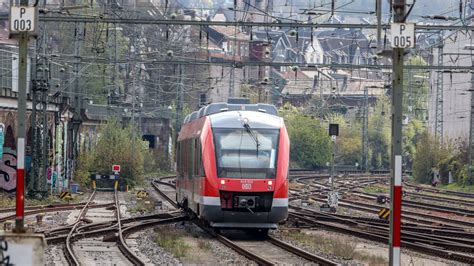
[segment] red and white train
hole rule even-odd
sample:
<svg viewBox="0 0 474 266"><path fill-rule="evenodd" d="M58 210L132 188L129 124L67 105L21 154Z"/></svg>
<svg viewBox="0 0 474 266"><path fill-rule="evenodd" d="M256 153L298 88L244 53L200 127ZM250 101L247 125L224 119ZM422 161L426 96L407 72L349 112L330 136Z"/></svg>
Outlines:
<svg viewBox="0 0 474 266"><path fill-rule="evenodd" d="M240 228L257 229L265 231L276 228L278 223L284 221L288 214L288 197L289 139L283 119L278 116L277 109L271 104L249 104L213 103L187 116L179 133L177 149L177 168L176 195L179 203L193 212L212 227L219 228Z"/></svg>

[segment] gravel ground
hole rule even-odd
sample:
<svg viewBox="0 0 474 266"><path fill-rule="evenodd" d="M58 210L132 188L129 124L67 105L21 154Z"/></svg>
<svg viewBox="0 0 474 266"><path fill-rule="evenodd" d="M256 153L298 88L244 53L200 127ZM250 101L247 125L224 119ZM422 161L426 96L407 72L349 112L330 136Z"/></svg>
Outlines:
<svg viewBox="0 0 474 266"><path fill-rule="evenodd" d="M156 265L175 265L179 264L186 265L252 265L253 262L240 255L211 237L195 225L189 222L177 223L173 225L178 231L182 232L182 239L187 246L186 256L181 258L177 258L170 252L162 248L156 243L154 238L157 233L153 227L140 232L136 240L142 257L149 259L148 263ZM176 209L163 199L151 188L144 188L150 194L146 201L149 201L153 207L148 208L146 214L152 214L168 212ZM136 212L137 209L143 208L143 203L136 199L136 192L130 192L127 197L127 209L135 211L130 215L135 216L144 214L140 212ZM154 204L158 201L162 201L162 206L158 207ZM205 243L206 248L199 247Z"/></svg>
<svg viewBox="0 0 474 266"><path fill-rule="evenodd" d="M66 221L71 212L68 211L61 211L63 212L49 213L45 213L42 218L42 224L37 226L36 221L36 217L34 216L30 216L26 217L25 223L26 223L35 228L35 230L46 230L54 228L68 224L66 222Z"/></svg>
<svg viewBox="0 0 474 266"><path fill-rule="evenodd" d="M209 252L212 253L208 255L210 255L214 261L210 261L212 265L214 263L222 265L229 265L227 264L236 265L250 265L255 264L249 260L245 257L237 253L223 244L216 240L212 238L205 232L197 226L190 222L186 222L183 226L181 223L178 227L182 228L196 239L202 239L206 241L210 244Z"/></svg>
<svg viewBox="0 0 474 266"><path fill-rule="evenodd" d="M35 226L36 230L46 230L57 227L62 226L67 224L66 222L71 212L65 211L66 212L48 213L43 217L43 222L41 226ZM64 245L47 245L45 251L45 262L49 265L67 265L67 262L63 254L64 250ZM28 221L31 218L27 218Z"/></svg>
<svg viewBox="0 0 474 266"><path fill-rule="evenodd" d="M188 247L186 251L187 256L180 258L175 258L173 254L159 246L155 241L155 235L158 234L152 227L141 232L140 232L136 240L140 251L140 257L148 259L147 264L162 265L176 265L180 264L187 265L252 265L253 263L216 240L212 239L209 235L193 224L187 221L184 225L180 223L174 224L174 227L183 231L183 237L181 238ZM205 241L209 246L204 250L199 247L199 241Z"/></svg>
<svg viewBox="0 0 474 266"><path fill-rule="evenodd" d="M63 245L48 245L45 251L45 259L46 265L56 265L60 266L68 264L63 254L65 246Z"/></svg>
<svg viewBox="0 0 474 266"><path fill-rule="evenodd" d="M152 228L149 228L141 232L140 232L137 238L138 247L141 253L140 257L149 259L148 260L147 264L162 265L175 265L180 264L179 260L173 257L173 255L168 252L155 243L153 239L154 231Z"/></svg>

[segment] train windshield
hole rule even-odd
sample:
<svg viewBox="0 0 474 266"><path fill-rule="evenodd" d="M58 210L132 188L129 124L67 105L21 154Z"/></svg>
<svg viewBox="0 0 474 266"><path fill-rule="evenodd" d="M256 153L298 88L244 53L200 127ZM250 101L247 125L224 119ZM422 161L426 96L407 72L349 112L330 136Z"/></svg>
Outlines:
<svg viewBox="0 0 474 266"><path fill-rule="evenodd" d="M221 129L217 128L213 130L214 132L214 139L216 147L216 152L218 177L233 178L257 179L274 178L276 174L277 151L279 134L279 129L250 129L246 128L232 129Z"/></svg>

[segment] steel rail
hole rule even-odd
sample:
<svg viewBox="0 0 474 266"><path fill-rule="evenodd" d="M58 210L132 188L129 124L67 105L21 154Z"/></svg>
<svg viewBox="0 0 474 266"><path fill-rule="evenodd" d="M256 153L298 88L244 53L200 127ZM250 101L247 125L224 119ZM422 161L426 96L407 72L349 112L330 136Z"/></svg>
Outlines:
<svg viewBox="0 0 474 266"><path fill-rule="evenodd" d="M447 229L442 226L428 226L403 222L401 226L402 230L408 233L414 232L437 236L444 239L453 241L456 240L463 243L474 245L474 237L474 233L462 228L453 228ZM292 210L297 210L299 214L303 214L306 216L310 216L318 220L332 222L336 221L342 223L349 225L359 226L360 224L364 224L368 226L388 226L388 221L380 219L364 217L356 217L339 214L327 213L300 207L290 206Z"/></svg>
<svg viewBox="0 0 474 266"><path fill-rule="evenodd" d="M453 204L463 205L466 206L466 205L470 206L474 206L474 201L472 201L460 199L451 198L440 196L429 195L418 193L407 191L407 195L414 198L418 198L430 200L438 200L438 201L442 200L443 202L447 202Z"/></svg>
<svg viewBox="0 0 474 266"><path fill-rule="evenodd" d="M220 234L215 233L217 234L214 235L218 241L234 250L235 251L249 259L254 261L260 265L276 265L271 261L266 259L246 249L240 246L226 237Z"/></svg>
<svg viewBox="0 0 474 266"><path fill-rule="evenodd" d="M80 221L84 218L86 214L90 204L94 198L96 194L96 191L94 190L87 202L82 209L79 214L73 226L68 234L66 238L65 252L65 256L69 263L69 264L74 266L80 264L74 253L72 248L71 243L73 239L73 234L78 226Z"/></svg>
<svg viewBox="0 0 474 266"><path fill-rule="evenodd" d="M428 192L440 194L449 195L460 197L464 197L466 198L473 199L474 197L474 193L464 192L449 190L440 189L434 188L430 188L422 187L421 189ZM411 184L407 182L404 182L404 185L408 187L417 187L417 185Z"/></svg>
<svg viewBox="0 0 474 266"><path fill-rule="evenodd" d="M50 212L65 211L73 210L81 208L84 208L85 204L84 205L72 206L73 207L66 206L62 206L53 208L43 209L38 209L25 212L25 216L29 216L35 214L46 213ZM110 206L114 204L93 204L88 206L89 209L98 208L102 208ZM2 222L15 219L15 215L11 215L0 218L0 222Z"/></svg>
<svg viewBox="0 0 474 266"><path fill-rule="evenodd" d="M410 207L423 209L454 214L456 215L470 217L474 217L474 210L467 209L447 206L437 205L423 202L419 202L410 200L403 199L402 206ZM378 197L374 195L369 193L359 192L352 192L351 195L355 195L360 197L363 198L371 199L375 199Z"/></svg>
<svg viewBox="0 0 474 266"><path fill-rule="evenodd" d="M403 209L402 215L402 219L412 221L428 223L429 224L435 222L446 226L455 227L461 227L472 228L474 227L474 223L465 221L457 220L453 220L448 218L436 216L404 210ZM349 202L346 200L340 200L338 204L340 205L338 206L354 209L371 213L375 213L374 214L380 210L380 206L359 202ZM314 197L310 197L312 200L320 202L326 202L326 199L318 198Z"/></svg>
<svg viewBox="0 0 474 266"><path fill-rule="evenodd" d="M53 208L66 207L83 207L84 204L87 204L83 202L79 203L75 203L71 204L66 203L62 204L54 204L44 205L30 206L25 207L25 210L37 210L41 209L42 211L43 209L45 210ZM1 210L0 208L0 213L2 213L15 212L15 208L2 208Z"/></svg>
<svg viewBox="0 0 474 266"><path fill-rule="evenodd" d="M118 198L118 193L116 189L115 189L114 193L116 209L116 218L117 222L118 236L119 238L117 242L118 246L121 251L129 261L133 263L133 265L137 265L144 266L145 264L128 246L123 236L122 226L121 221L120 206Z"/></svg>
<svg viewBox="0 0 474 266"><path fill-rule="evenodd" d="M312 253L310 253L285 242L275 238L269 235L267 240L271 243L284 249L292 253L304 258L308 260L320 264L318 265L331 266L339 265L339 264L325 258L321 256L318 256Z"/></svg>
<svg viewBox="0 0 474 266"><path fill-rule="evenodd" d="M157 219L145 220L136 224L127 226L123 228L122 232L123 232L126 239L127 234L141 229L147 227L155 225L171 223L183 221L189 218L185 215L174 217L161 219ZM117 230L116 226L108 226L110 227L99 228L94 230L79 232L73 235L73 237L80 237L78 236L85 237L94 236L106 234L112 232L116 232ZM55 243L65 239L67 235L57 235L55 236L47 237L46 240L48 244Z"/></svg>
<svg viewBox="0 0 474 266"><path fill-rule="evenodd" d="M151 184L157 193L158 193L165 199L173 206L176 208L179 208L178 204L172 199L167 195L160 189L159 188L157 184L165 185L170 187L175 188L175 185L165 182L157 180L153 180L151 183Z"/></svg>

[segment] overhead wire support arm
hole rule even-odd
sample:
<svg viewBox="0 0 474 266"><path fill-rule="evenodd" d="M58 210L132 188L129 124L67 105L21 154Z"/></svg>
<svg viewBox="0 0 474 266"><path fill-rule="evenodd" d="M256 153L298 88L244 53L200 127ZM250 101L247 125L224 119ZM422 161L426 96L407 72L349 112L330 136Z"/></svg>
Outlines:
<svg viewBox="0 0 474 266"><path fill-rule="evenodd" d="M140 62L152 64L181 65L209 65L236 66L235 62L231 60L227 61L212 61L212 57L207 60L185 60L184 58L181 60L159 60L155 59L149 60L140 59L132 60L127 59L112 61L105 58L81 57L81 62L88 62L96 64L128 64ZM382 65L360 64L343 64L331 63L311 64L305 63L283 62L246 61L240 62L236 67L251 66L261 66L284 67L298 66L301 70L322 68L326 67L331 68L371 69L391 69L393 65ZM458 71L468 73L474 69L474 66L457 66L445 65L441 66L431 65L405 65L406 69L430 70L447 71Z"/></svg>
<svg viewBox="0 0 474 266"><path fill-rule="evenodd" d="M236 22L232 21L213 21L201 20L157 19L135 18L122 18L90 16L56 16L44 15L39 17L39 22L75 23L73 22L91 23L95 23L99 22L104 23L132 24L153 25L188 25L211 26L227 26L254 27L305 28L340 28L363 29L376 29L378 25L374 24L342 23L342 24L304 22L285 22L281 21L267 22L239 21ZM435 31L446 30L458 30L461 28L465 30L474 30L474 25L463 25L459 24L443 25L434 25L416 25L416 30L431 30ZM0 21L8 20L8 15L0 15ZM381 29L390 29L390 24L382 24Z"/></svg>

